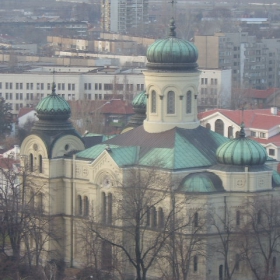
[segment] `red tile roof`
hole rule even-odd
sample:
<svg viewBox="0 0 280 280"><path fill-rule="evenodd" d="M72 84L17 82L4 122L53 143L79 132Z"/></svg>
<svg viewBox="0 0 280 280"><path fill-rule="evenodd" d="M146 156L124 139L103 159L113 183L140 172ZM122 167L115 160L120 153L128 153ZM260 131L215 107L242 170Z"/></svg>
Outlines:
<svg viewBox="0 0 280 280"><path fill-rule="evenodd" d="M245 127L251 128L262 129L267 130L272 128L275 126L280 125L280 115L279 111L276 116L272 114L270 109L264 109L242 110L235 110L217 109L213 109L215 110L211 110L204 112L203 112L198 115L199 119L203 119L209 116L214 114L219 113L223 115L238 125L240 125L243 121L245 125Z"/></svg>
<svg viewBox="0 0 280 280"><path fill-rule="evenodd" d="M34 108L27 107L29 108L25 107L23 108L22 108L19 110L18 117L19 118L28 113L36 109Z"/></svg>
<svg viewBox="0 0 280 280"><path fill-rule="evenodd" d="M242 93L243 96L245 97L261 99L265 99L269 97L275 93L275 92L279 92L280 89L278 88L271 88L264 90L255 89L249 88L251 89L233 89L233 95L238 95Z"/></svg>
<svg viewBox="0 0 280 280"><path fill-rule="evenodd" d="M101 113L106 114L116 114L120 115L134 114L134 111L132 105L127 103L126 101L120 100L112 100L103 106L101 110Z"/></svg>

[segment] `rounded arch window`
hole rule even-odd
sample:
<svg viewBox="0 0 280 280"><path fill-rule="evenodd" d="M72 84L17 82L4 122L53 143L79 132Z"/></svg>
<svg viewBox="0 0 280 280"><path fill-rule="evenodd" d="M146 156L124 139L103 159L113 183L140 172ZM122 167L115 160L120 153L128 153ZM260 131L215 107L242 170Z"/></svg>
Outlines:
<svg viewBox="0 0 280 280"><path fill-rule="evenodd" d="M156 113L156 111L157 103L156 105L157 99L156 101L157 97L156 95L157 95L155 90L152 90L151 95L151 113Z"/></svg>
<svg viewBox="0 0 280 280"><path fill-rule="evenodd" d="M186 113L188 114L192 112L192 93L190 90L187 92L186 105Z"/></svg>
<svg viewBox="0 0 280 280"><path fill-rule="evenodd" d="M218 134L224 135L224 123L221 119L217 119L215 122L215 132L220 133Z"/></svg>
<svg viewBox="0 0 280 280"><path fill-rule="evenodd" d="M174 91L168 91L167 98L167 114L175 114L175 95Z"/></svg>
<svg viewBox="0 0 280 280"><path fill-rule="evenodd" d="M211 124L209 123L207 123L206 126L207 129L211 130Z"/></svg>

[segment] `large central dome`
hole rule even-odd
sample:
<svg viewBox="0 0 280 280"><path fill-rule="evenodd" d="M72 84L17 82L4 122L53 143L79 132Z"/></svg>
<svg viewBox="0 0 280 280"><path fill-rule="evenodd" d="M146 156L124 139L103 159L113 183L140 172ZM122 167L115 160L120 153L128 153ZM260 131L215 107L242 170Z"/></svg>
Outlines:
<svg viewBox="0 0 280 280"><path fill-rule="evenodd" d="M197 67L198 51L195 45L188 41L182 39L176 38L175 25L174 19L171 19L170 24L170 30L169 37L165 39L160 39L155 42L148 48L147 53L147 61L148 59L147 67L151 69L169 69L180 70L193 69Z"/></svg>

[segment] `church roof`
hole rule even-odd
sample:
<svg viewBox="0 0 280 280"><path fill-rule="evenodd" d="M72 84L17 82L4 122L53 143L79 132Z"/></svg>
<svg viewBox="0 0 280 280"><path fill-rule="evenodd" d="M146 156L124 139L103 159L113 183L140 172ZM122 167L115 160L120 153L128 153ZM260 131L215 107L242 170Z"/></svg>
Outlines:
<svg viewBox="0 0 280 280"><path fill-rule="evenodd" d="M101 144L77 153L77 157L92 160L96 159L104 150L107 150L111 156L119 166L133 165L136 164L146 166L157 166L168 169L180 169L204 167L210 166L217 163L215 154L218 147L225 142L230 140L201 126L195 129L186 129L176 128L160 133L149 133L144 130L143 125L136 128L123 134L121 134Z"/></svg>

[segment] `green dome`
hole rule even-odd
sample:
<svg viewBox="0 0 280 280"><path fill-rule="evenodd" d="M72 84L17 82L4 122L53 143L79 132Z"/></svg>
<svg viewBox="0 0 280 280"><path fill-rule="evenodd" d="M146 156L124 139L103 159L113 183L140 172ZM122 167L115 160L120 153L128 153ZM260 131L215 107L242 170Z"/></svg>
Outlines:
<svg viewBox="0 0 280 280"><path fill-rule="evenodd" d="M241 129L240 131L239 138L232 139L232 140L221 145L217 150L216 154L218 162L222 164L235 165L249 165L247 166L256 165L260 165L264 164L267 158L267 154L265 149L262 145L255 141L251 139L245 137L244 127L245 126L241 125Z"/></svg>
<svg viewBox="0 0 280 280"><path fill-rule="evenodd" d="M37 115L40 120L49 120L53 119L60 120L64 120L69 118L71 114L71 110L69 105L67 101L63 98L59 96L55 93L55 84L53 84L52 93L52 94L46 97L40 101L36 108Z"/></svg>
<svg viewBox="0 0 280 280"><path fill-rule="evenodd" d="M273 170L272 176L272 180L273 186L280 186L280 175L277 171Z"/></svg>
<svg viewBox="0 0 280 280"><path fill-rule="evenodd" d="M163 39L158 40L149 47L147 51L147 61L148 59L147 67L153 69L192 69L197 67L198 51L195 45L190 42L186 40L176 38L175 26L173 18L170 22L170 29L169 38Z"/></svg>
<svg viewBox="0 0 280 280"><path fill-rule="evenodd" d="M147 100L146 91L143 91L141 92L133 99L132 104L134 108L141 108L146 109Z"/></svg>
<svg viewBox="0 0 280 280"><path fill-rule="evenodd" d="M179 190L185 192L203 192L201 193L213 192L224 191L224 188L223 188L221 179L215 174L210 172L199 172L201 173L197 173L191 174L185 177L182 181L180 185Z"/></svg>

